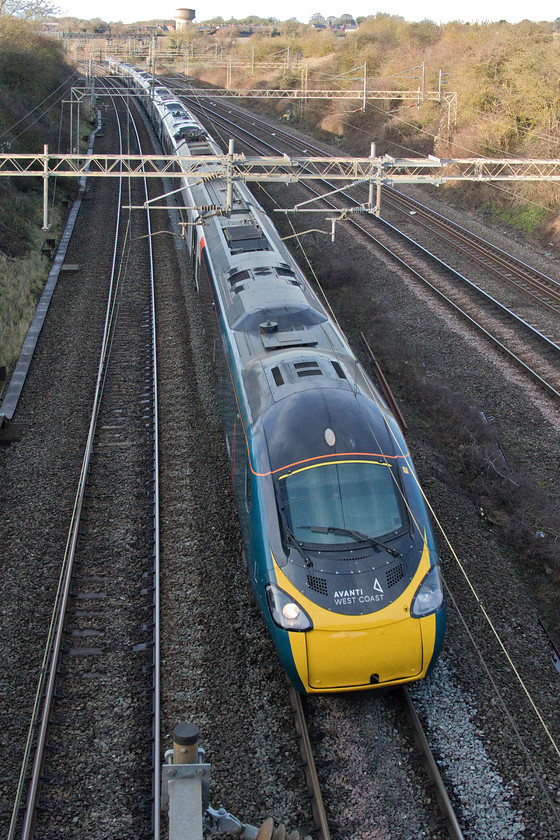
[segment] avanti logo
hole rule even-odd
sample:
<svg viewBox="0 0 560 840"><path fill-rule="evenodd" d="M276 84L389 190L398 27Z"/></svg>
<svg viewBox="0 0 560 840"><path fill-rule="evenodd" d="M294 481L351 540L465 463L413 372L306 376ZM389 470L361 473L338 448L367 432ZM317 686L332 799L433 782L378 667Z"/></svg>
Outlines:
<svg viewBox="0 0 560 840"><path fill-rule="evenodd" d="M364 590L361 588L346 590L339 590L334 592L334 601L337 606L351 605L357 603L364 604L383 601L384 597L384 591L377 577L373 584L374 595L364 594Z"/></svg>

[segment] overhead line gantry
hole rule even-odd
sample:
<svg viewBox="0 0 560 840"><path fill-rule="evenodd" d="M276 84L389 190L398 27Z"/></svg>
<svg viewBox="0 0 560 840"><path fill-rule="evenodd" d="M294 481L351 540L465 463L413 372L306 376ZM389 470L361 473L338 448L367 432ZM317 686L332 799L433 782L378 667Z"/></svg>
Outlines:
<svg viewBox="0 0 560 840"><path fill-rule="evenodd" d="M47 206L48 184L50 177L146 177L185 178L193 181L222 180L229 185L236 181L292 184L303 181L324 180L339 182L346 188L363 184L376 185L379 190L382 185L419 184L441 185L451 181L472 181L482 183L525 181L560 181L560 159L452 158L446 159L429 156L425 158L395 158L388 155L376 156L373 145L370 157L328 157L248 156L233 152L233 141L229 141L229 152L221 155L190 156L168 155L50 153L46 145L42 153L0 153L0 176L38 176L44 179L44 206ZM370 201L362 206L363 212L379 213L379 206ZM45 208L44 227L48 227Z"/></svg>

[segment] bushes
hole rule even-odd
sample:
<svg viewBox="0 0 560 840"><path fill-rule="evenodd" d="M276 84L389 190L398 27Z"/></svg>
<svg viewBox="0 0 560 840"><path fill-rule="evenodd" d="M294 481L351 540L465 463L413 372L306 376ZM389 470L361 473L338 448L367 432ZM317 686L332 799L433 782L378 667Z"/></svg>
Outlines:
<svg viewBox="0 0 560 840"><path fill-rule="evenodd" d="M64 63L62 49L58 42L38 36L32 25L5 15L0 17L0 144L2 151L21 152L41 152L45 143L57 149L61 106L49 107L58 97L42 102L71 75L72 69ZM0 183L0 365L10 365L17 356L21 342L26 334L39 294L48 275L48 261L38 253L42 235L42 180L34 177L2 177ZM56 195L60 199L75 189L75 184L68 182L59 184ZM61 213L55 210L53 215L58 218Z"/></svg>
<svg viewBox="0 0 560 840"><path fill-rule="evenodd" d="M532 204L522 204L504 207L493 203L491 208L500 221L503 221L520 231L530 235L546 223L550 215L550 211L545 207Z"/></svg>
<svg viewBox="0 0 560 840"><path fill-rule="evenodd" d="M71 69L64 63L62 48L58 42L38 36L30 24L0 16L0 143L3 149L15 152L39 152L46 142L55 147L58 141L60 106L51 110L45 105L43 114L37 106L70 75ZM39 179L4 178L0 179L0 252L12 257L22 256L33 242L33 232L41 221L42 184Z"/></svg>

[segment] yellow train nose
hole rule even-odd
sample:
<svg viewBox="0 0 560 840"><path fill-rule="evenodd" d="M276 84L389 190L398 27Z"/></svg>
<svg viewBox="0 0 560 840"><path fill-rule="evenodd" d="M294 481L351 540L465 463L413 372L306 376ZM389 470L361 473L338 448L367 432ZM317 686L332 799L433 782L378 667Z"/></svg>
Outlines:
<svg viewBox="0 0 560 840"><path fill-rule="evenodd" d="M316 629L306 634L308 682L311 689L323 690L359 687L414 679L422 673L423 664L422 633L419 621L408 618L373 628L348 631L332 631Z"/></svg>

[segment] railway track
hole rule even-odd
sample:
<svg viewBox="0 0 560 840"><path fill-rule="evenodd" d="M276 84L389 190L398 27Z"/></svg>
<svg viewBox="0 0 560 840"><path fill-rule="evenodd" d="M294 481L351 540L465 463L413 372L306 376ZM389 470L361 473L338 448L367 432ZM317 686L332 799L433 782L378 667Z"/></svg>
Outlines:
<svg viewBox="0 0 560 840"><path fill-rule="evenodd" d="M118 211L115 223L107 307L89 427L53 612L8 834L8 838L56 837L93 836L121 821L119 836L159 836L159 564L158 439L153 266L149 235L144 249L131 247L131 239L149 233L150 220L128 219L120 211L126 185L119 181ZM122 149L130 114L115 105ZM145 201L147 186L134 181L127 189ZM134 720L134 738L125 744L120 740ZM135 786L129 784L128 774L135 774ZM144 754L152 750L151 767Z"/></svg>
<svg viewBox="0 0 560 840"><path fill-rule="evenodd" d="M434 796L429 800L433 807L432 816L421 829L426 830L430 822L430 836L445 836L455 840L463 840L463 833L446 788L408 691L405 685L401 691L373 698L361 698L362 712L377 707L376 711L387 708L391 717L396 708L399 719L405 707L415 746L410 746L406 738L407 753L403 750L402 764L409 770L411 753L418 751L428 777L427 788L433 788ZM317 769L311 737L307 721L310 714L315 728L321 729L321 710L313 708L315 698L304 698L290 688L290 698L311 798L318 840L331 840L328 800L323 797L322 782L328 781L329 770ZM383 758L378 760L375 772L365 778L359 761L352 761L353 744L346 742L345 747L349 755L345 783L365 803L375 802L375 809L369 809L368 820L372 839L386 836L386 825L396 828L396 816L390 794L382 800L378 797L378 778L386 776L383 770ZM383 739L383 727L376 725L375 740L365 745L372 756L380 756L379 739ZM322 740L328 744L322 747L323 754L334 746L329 744L329 733L321 732ZM335 759L332 755L330 773L336 775L339 769ZM346 698L330 698L331 702L346 704ZM356 697L350 700L355 706Z"/></svg>
<svg viewBox="0 0 560 840"><path fill-rule="evenodd" d="M430 231L435 231L446 245L450 245L479 266L526 296L555 315L560 317L560 282L498 248L465 228L446 218L393 188L385 187L385 200L393 208L408 216L414 214L414 224L423 226Z"/></svg>
<svg viewBox="0 0 560 840"><path fill-rule="evenodd" d="M224 136L231 136L233 132L233 131L230 126L226 126L225 132L226 130L227 134ZM538 784L538 774L534 774L534 783ZM542 796L543 794L543 803L546 799L546 792L542 791L541 792ZM465 793L463 800L463 802L466 802L467 796ZM270 132L270 128L269 130L269 134L270 133L276 133L276 129L275 129L271 132ZM500 352L505 352L505 347L504 350L500 350ZM511 817L512 821L516 818L515 817ZM250 121L254 121L255 120L250 118L249 117ZM517 745L517 749L519 749L519 745ZM259 153L262 150L258 149ZM508 838L511 835L507 834ZM307 144L306 143L306 148L308 148ZM522 761L518 762L522 764ZM484 700L483 702L482 700L483 704L484 706ZM472 809L471 811L471 816L472 814ZM523 329L525 329L524 326ZM500 835L495 835L498 836Z"/></svg>
<svg viewBox="0 0 560 840"><path fill-rule="evenodd" d="M436 232L442 241L453 247L486 270L556 314L560 314L560 282L501 249L469 230L445 217L413 198L404 194L397 189L384 185L382 191L382 208L386 206L396 209L407 217L413 216L414 225L419 225ZM302 140L278 126L273 126L265 120L233 106L225 106L218 101L214 101L213 116L217 108L227 109L228 113L236 115L236 119L255 127L259 126L270 133L274 127L273 136L282 140L282 150L287 153L300 154L304 151L324 155L329 153L323 148L307 140ZM274 146L267 144L273 152L281 151ZM184 92L184 84L177 89ZM175 74L175 79L180 78L180 74ZM239 123L230 122L232 127Z"/></svg>
<svg viewBox="0 0 560 840"><path fill-rule="evenodd" d="M113 434L113 438L106 438L107 444L106 451L110 453L119 453L120 444L122 444L122 440L119 434L119 428L112 430ZM86 643L88 639L91 641L91 647L94 648L94 641L100 638L93 635L87 636L79 636L69 637L68 641L70 645L76 648L80 645L84 648L86 648ZM237 674L238 667L234 668L228 665L221 674L223 683L227 681L228 687L233 679L237 678L237 676L234 678L230 671L234 669ZM213 540L209 540L209 541L206 547L206 552L209 557L214 554L216 550L215 544ZM203 567L200 571L200 576L203 576L206 581L208 576L212 572L207 568ZM225 645L230 643L230 639L226 633L222 638L222 651L225 647ZM212 662L212 667L215 671L221 666L216 661L217 656L211 660ZM182 642L183 640L180 638L178 642L177 650L181 656L184 656L184 653L181 648ZM96 585L103 584L103 581L94 580L90 580L85 583ZM133 718L134 709L129 708L126 712L126 714ZM241 689L240 683L236 683L236 693L240 693ZM131 808L131 812L135 812L135 809L137 809L137 802L136 805L133 801ZM93 661L99 661L99 657L103 654L91 654L96 659ZM93 621L95 619L100 617L97 616L90 616L89 620ZM218 518L215 520L219 527L222 520ZM145 651L139 650L134 653L137 654L142 655ZM180 409L184 412L184 407L187 403L185 401ZM110 476L110 481L115 479L114 478L115 473L112 473L112 476ZM144 640L137 642L141 645L145 644ZM210 474L207 478L211 480L214 476ZM103 577L103 575L96 575L98 576L91 575L91 577ZM79 628L77 629L81 630L85 629L88 630L94 628ZM233 774L229 775L229 780L234 778ZM193 472L198 468L194 464L193 468ZM181 596L180 594L176 597L181 601ZM207 619L207 614L205 614L203 619ZM222 627L220 629L221 632L225 632ZM205 701L203 709L206 707L206 701ZM203 632L203 637L208 634ZM237 664L242 664L245 660L241 660L241 663ZM105 487L107 485L107 481L106 483L104 478ZM91 602L91 600L95 601L97 599L89 599ZM125 711L122 708L123 716ZM149 422L146 418L144 422ZM220 720L219 715L216 719ZM98 599L102 601L107 599ZM121 769L124 764L121 763ZM180 354L179 350L177 355L181 355ZM85 591L84 589L84 594L88 594ZM142 397L142 399L147 398L148 397ZM116 423L109 425L117 425ZM95 593L96 590L91 590L92 591ZM80 599L87 601L88 599ZM211 689L208 693L212 693ZM113 527L113 522L110 526ZM143 578L144 582L147 579ZM49 780L49 785L52 780ZM118 417L118 412L116 412L116 413ZM207 486L211 486L208 483ZM217 629L216 632L220 632ZM183 676L183 681L185 678ZM106 415L103 416L106 418ZM262 686L259 687L262 689ZM179 579L183 578L176 578ZM190 627L190 621L189 624Z"/></svg>
<svg viewBox="0 0 560 840"><path fill-rule="evenodd" d="M556 400L560 398L560 346L558 342L560 327L554 302L560 288L556 281L529 267L481 239L451 224L445 226L438 215L412 199L401 200L401 195L391 189L385 200L400 208L410 219L410 213L421 216L424 224L431 220L430 228L440 237L445 229L446 245L450 242L450 231L454 230L454 242L464 250L471 235L476 247L478 268L490 273L508 287L507 303L502 302L503 290L498 287L489 292L483 288L484 283L466 276L441 259L434 251L433 247L429 250L386 221L375 221L368 217L352 218L348 221L388 256L425 287L487 341L498 351ZM324 150L296 138L263 120L233 107L215 103L212 110L189 97L187 103L215 126L223 125L229 136L234 136L255 151L262 153L263 147L275 154L311 152L325 154ZM341 191L341 200L323 199L335 211L349 202L360 205L353 196ZM187 97L184 85L175 84L175 91ZM223 109L235 115L236 123L223 114ZM335 190L335 185L325 181L327 191ZM310 187L305 188L319 197L321 192ZM267 140L255 131L256 127L267 135ZM532 305L527 312L528 294ZM240 129L239 122L248 128Z"/></svg>

